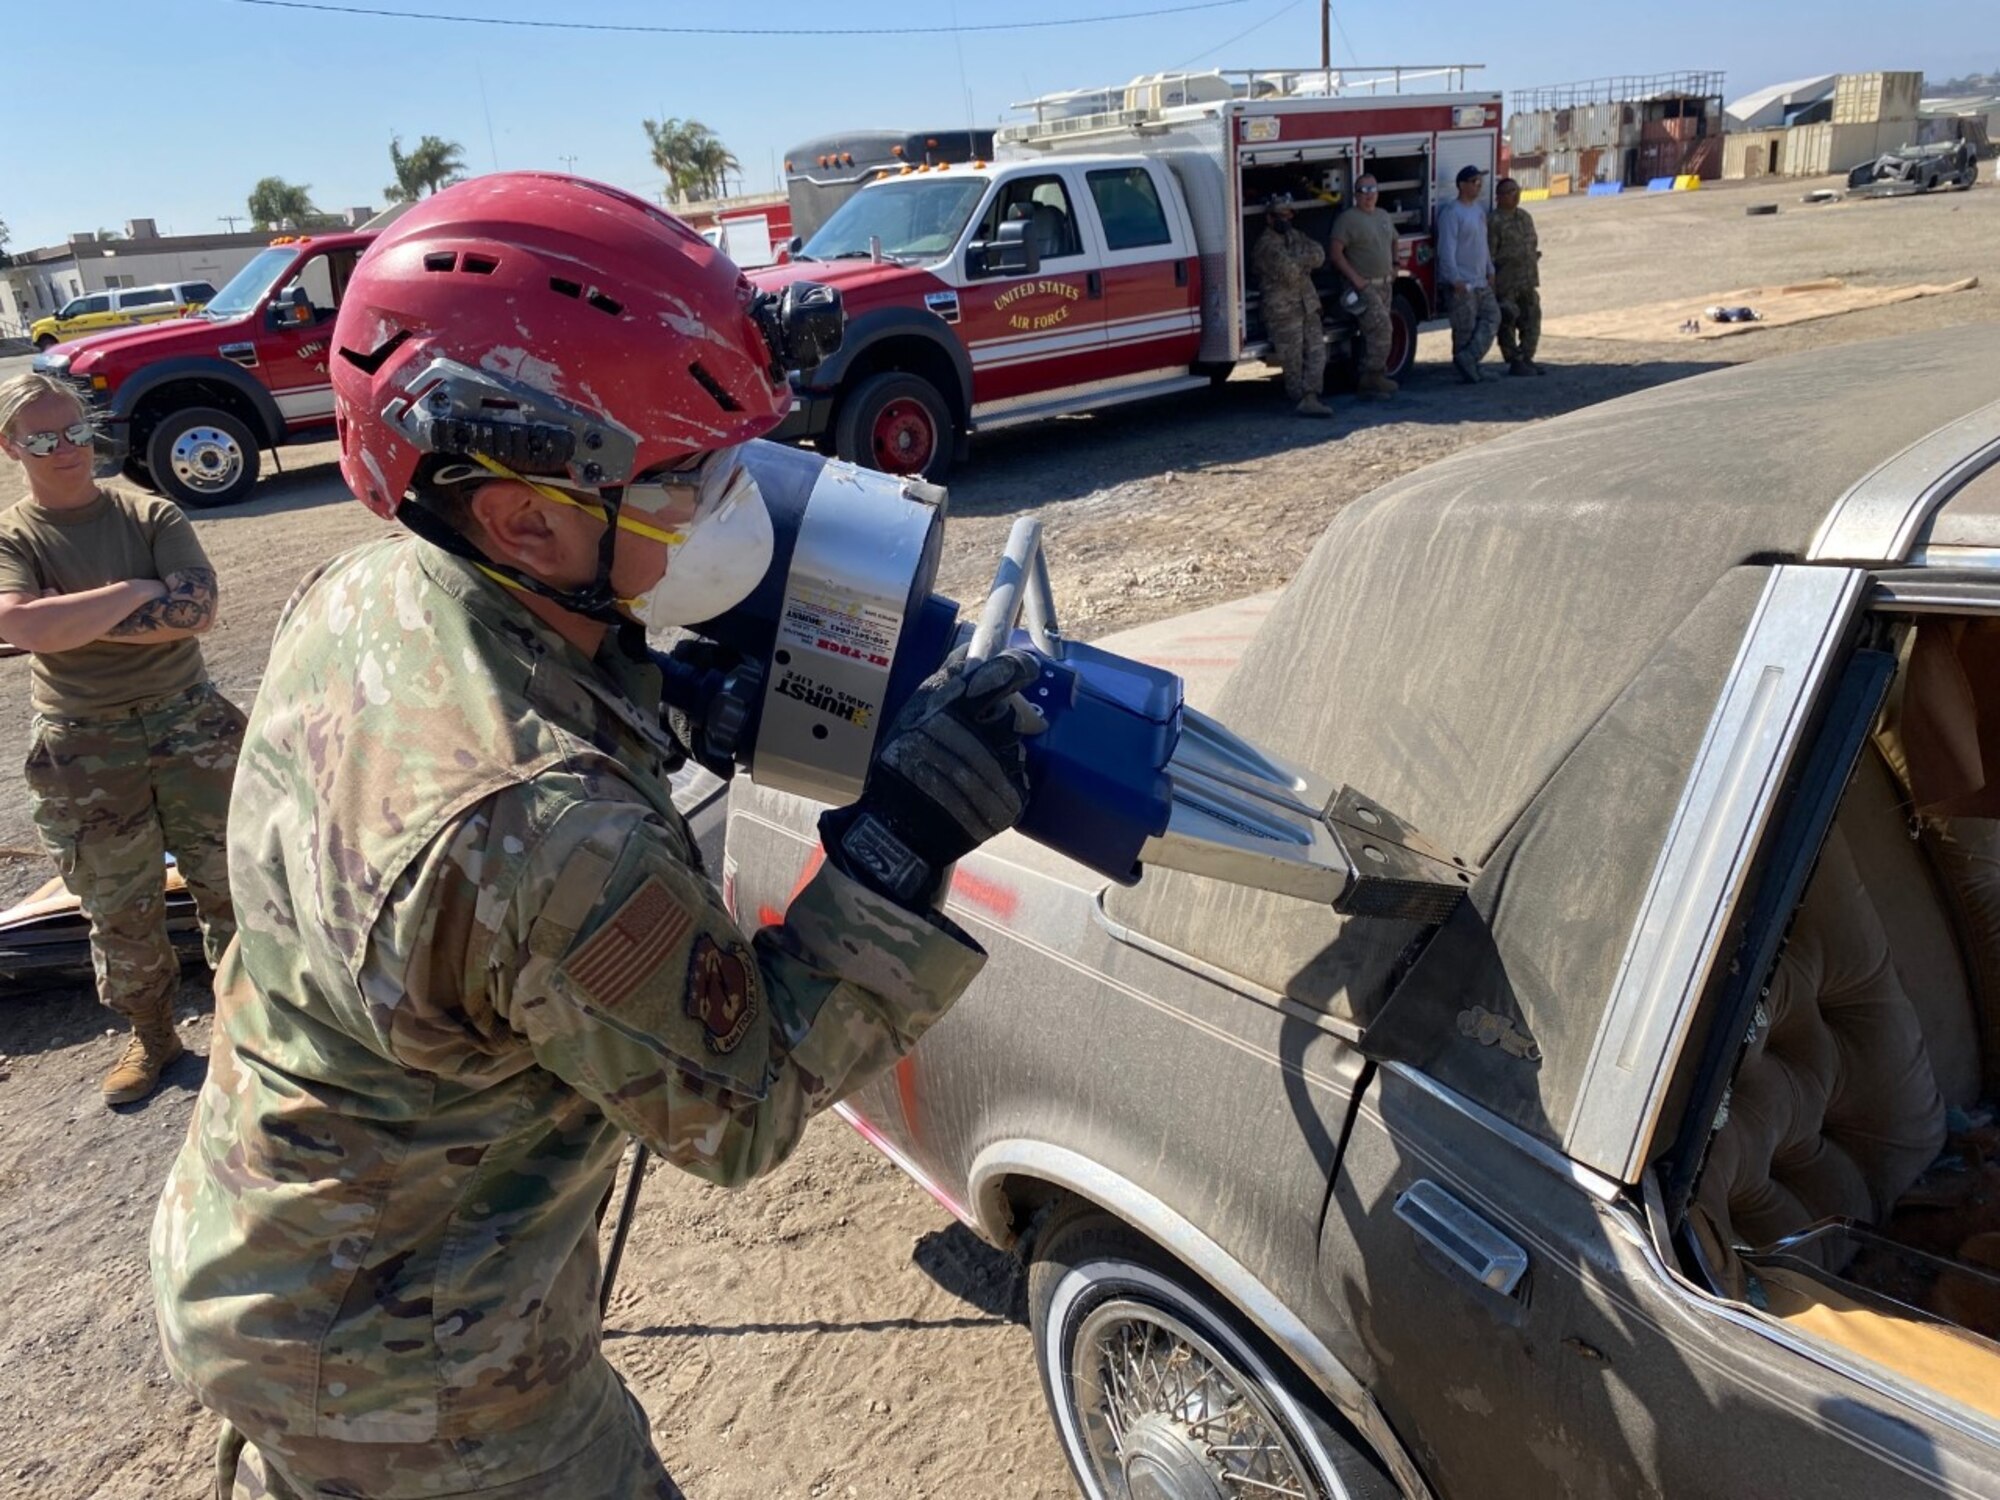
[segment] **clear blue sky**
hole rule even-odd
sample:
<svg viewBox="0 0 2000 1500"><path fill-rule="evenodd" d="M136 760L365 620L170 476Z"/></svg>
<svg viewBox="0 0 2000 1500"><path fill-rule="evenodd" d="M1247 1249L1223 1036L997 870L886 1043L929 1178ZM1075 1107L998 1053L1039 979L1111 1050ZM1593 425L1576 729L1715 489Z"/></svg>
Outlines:
<svg viewBox="0 0 2000 1500"><path fill-rule="evenodd" d="M0 213L16 250L59 242L67 234L151 216L165 233L217 232L265 174L307 184L321 209L383 204L391 133L458 140L471 169L562 167L650 193L658 188L639 121L665 114L700 118L739 156L749 191L775 185L785 148L813 135L859 126L991 125L1011 100L1183 66L1264 67L1318 62L1318 0L1256 0L1194 13L1058 29L954 36L909 24L918 13L936 26L1109 14L1187 0L773 0L710 6L639 0L359 0L398 8L494 16L654 24L852 27L849 35L736 38L597 35L274 10L216 0L93 0L60 26L52 9L16 19L0 113ZM1639 7L1556 0L1533 6L1442 1L1336 6L1335 63L1484 61L1482 86L1502 90L1616 73L1721 68L1729 96L1816 72L1920 68L1933 78L2000 66L2000 41L1984 40L1961 2L1909 0L1886 28L1881 5L1852 0L1690 0Z"/></svg>

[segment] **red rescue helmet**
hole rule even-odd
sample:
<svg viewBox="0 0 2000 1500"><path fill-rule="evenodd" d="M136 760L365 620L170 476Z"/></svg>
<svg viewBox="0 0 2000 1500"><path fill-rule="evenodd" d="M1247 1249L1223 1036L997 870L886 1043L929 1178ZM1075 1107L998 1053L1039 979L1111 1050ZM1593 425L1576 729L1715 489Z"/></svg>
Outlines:
<svg viewBox="0 0 2000 1500"><path fill-rule="evenodd" d="M777 425L790 406L785 359L773 343L777 325L736 266L684 223L630 193L558 174L518 172L484 176L440 191L405 214L368 249L351 276L334 329L331 369L343 477L355 495L384 518L396 516L426 455L485 456L515 470L589 490L619 486L644 473L762 435Z"/></svg>

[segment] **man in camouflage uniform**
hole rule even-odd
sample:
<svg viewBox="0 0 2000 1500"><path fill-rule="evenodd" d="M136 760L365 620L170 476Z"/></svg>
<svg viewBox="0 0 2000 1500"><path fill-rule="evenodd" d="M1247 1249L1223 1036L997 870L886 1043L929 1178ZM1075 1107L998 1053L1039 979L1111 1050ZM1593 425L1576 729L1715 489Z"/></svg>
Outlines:
<svg viewBox="0 0 2000 1500"><path fill-rule="evenodd" d="M1266 224L1252 249L1252 265L1259 284L1262 315L1274 358L1282 370L1285 393L1299 415L1323 418L1333 414L1320 398L1327 358L1320 300L1310 274L1324 263L1325 254L1319 244L1293 227L1294 207L1289 195L1277 195L1266 201Z"/></svg>
<svg viewBox="0 0 2000 1500"><path fill-rule="evenodd" d="M1385 372L1391 341L1390 313L1397 232L1391 216L1379 208L1379 186L1373 174L1364 173L1355 181L1355 202L1336 218L1328 251L1335 267L1362 299L1362 307L1356 315L1363 344L1358 364L1357 392L1365 396L1387 397L1400 388Z"/></svg>
<svg viewBox="0 0 2000 1500"><path fill-rule="evenodd" d="M215 575L187 519L169 501L101 489L94 481L90 423L77 394L59 380L31 372L0 385L0 449L25 469L30 495L0 516L0 636L32 653L31 692L35 715L25 773L40 837L87 920L99 1001L125 1018L134 1033L100 1087L107 1104L145 1099L183 1050L171 1013L181 966L166 929L165 856L170 849L195 902L210 965L218 963L234 929L223 831L244 716L209 684L198 639L214 621L218 595Z"/></svg>
<svg viewBox="0 0 2000 1500"><path fill-rule="evenodd" d="M1437 288L1452 326L1454 375L1462 383L1478 383L1484 378L1478 367L1492 344L1501 317L1494 291L1487 211L1483 198L1484 172L1469 163L1455 175L1456 197L1438 209L1435 218Z"/></svg>
<svg viewBox="0 0 2000 1500"><path fill-rule="evenodd" d="M778 923L746 936L724 907L670 794L682 750L661 727L661 679L638 621L666 624L681 562L738 505L764 506L738 448L785 413L785 366L752 319L741 273L675 219L616 190L544 174L494 174L436 194L383 234L354 273L331 343L344 476L367 505L411 529L338 558L308 579L285 610L260 692L229 830L242 933L217 979L216 1040L207 1084L156 1215L151 1253L163 1343L174 1374L226 1420L216 1494L603 1500L676 1496L639 1409L599 1350L597 1223L627 1132L690 1173L731 1185L767 1172L795 1146L808 1119L891 1065L940 1017L980 967L983 952L938 909L948 865L1018 818L1027 793L1020 735L1040 722L1018 695L1038 667L1018 652L938 673L884 733L861 802L821 819L826 861Z"/></svg>
<svg viewBox="0 0 2000 1500"><path fill-rule="evenodd" d="M1538 263L1540 258L1537 233L1531 216L1520 205L1520 187L1514 179L1504 177L1496 185L1497 208L1489 223L1489 239L1499 311L1498 344L1511 376L1546 374L1534 361L1541 328Z"/></svg>

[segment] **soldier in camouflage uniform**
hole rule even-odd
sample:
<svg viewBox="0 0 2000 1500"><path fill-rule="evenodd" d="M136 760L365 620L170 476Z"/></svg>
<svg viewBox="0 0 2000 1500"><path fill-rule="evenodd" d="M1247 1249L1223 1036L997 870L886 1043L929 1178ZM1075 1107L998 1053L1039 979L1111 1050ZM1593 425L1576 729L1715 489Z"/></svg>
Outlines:
<svg viewBox="0 0 2000 1500"><path fill-rule="evenodd" d="M1397 232L1393 218L1379 207L1379 183L1372 173L1364 173L1355 180L1355 203L1336 218L1328 250L1337 271L1346 278L1363 303L1356 316L1363 343L1358 362L1357 392L1365 396L1384 397L1395 394L1400 386L1385 373L1392 340L1391 311Z"/></svg>
<svg viewBox="0 0 2000 1500"><path fill-rule="evenodd" d="M1520 207L1520 187L1514 179L1504 177L1496 185L1496 210L1489 222L1489 239L1499 311L1498 344L1511 376L1546 374L1534 361L1541 329L1538 264L1540 257L1537 234L1531 215Z"/></svg>
<svg viewBox="0 0 2000 1500"><path fill-rule="evenodd" d="M1310 274L1324 263L1325 253L1319 244L1293 226L1294 208L1290 195L1278 195L1266 202L1266 225L1252 249L1251 262L1259 284L1262 315L1274 358L1283 371L1284 391L1300 416L1327 417L1333 414L1321 399L1326 359L1321 303Z"/></svg>
<svg viewBox="0 0 2000 1500"><path fill-rule="evenodd" d="M162 1071L183 1053L171 1012L181 967L167 931L164 893L165 855L171 850L195 902L210 965L218 963L235 927L227 879L224 826L244 716L209 684L198 639L214 621L218 595L215 575L186 517L168 501L100 489L94 480L90 422L76 393L50 376L28 373L0 385L0 449L25 467L30 496L0 516L0 636L32 653L31 692L35 715L25 773L41 838L87 920L99 1000L128 1021L133 1036L100 1087L108 1104L136 1103L154 1091Z"/></svg>
<svg viewBox="0 0 2000 1500"><path fill-rule="evenodd" d="M983 952L938 909L948 865L1018 818L1027 793L1021 736L1040 724L1018 693L1038 668L1017 652L938 673L885 732L861 802L822 818L826 861L780 922L747 936L722 906L667 784L682 751L661 727L661 679L639 623L671 619L678 550L731 505L762 505L738 445L779 422L789 401L783 366L748 313L750 289L730 262L660 210L612 189L542 174L494 174L432 196L383 234L356 271L331 340L344 477L367 505L409 527L322 567L286 606L260 693L229 830L242 933L220 972L210 1076L156 1214L151 1253L161 1332L172 1372L225 1420L216 1494L606 1500L679 1495L653 1449L646 1419L599 1350L597 1221L627 1132L695 1175L735 1185L781 1162L814 1116L892 1064L941 1016L983 963Z"/></svg>

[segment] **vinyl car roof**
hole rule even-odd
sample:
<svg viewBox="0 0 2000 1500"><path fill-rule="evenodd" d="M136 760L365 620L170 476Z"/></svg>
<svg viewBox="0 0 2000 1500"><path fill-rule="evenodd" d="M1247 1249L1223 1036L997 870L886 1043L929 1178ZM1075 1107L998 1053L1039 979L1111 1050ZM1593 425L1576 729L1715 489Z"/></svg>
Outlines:
<svg viewBox="0 0 2000 1500"><path fill-rule="evenodd" d="M1432 1038L1430 1063L1524 1129L1558 1140L1661 841L1770 566L1804 558L1821 523L1850 484L1914 441L1993 399L1991 324L1784 357L1715 371L1559 417L1449 457L1348 505L1334 520L1250 644L1213 713L1264 748L1358 789L1483 870L1473 894L1483 932L1465 960L1462 1006L1514 1011L1529 1047L1455 1035ZM1414 929L1170 871L1106 898L1113 920L1205 962L1365 1027L1374 1024Z"/></svg>

